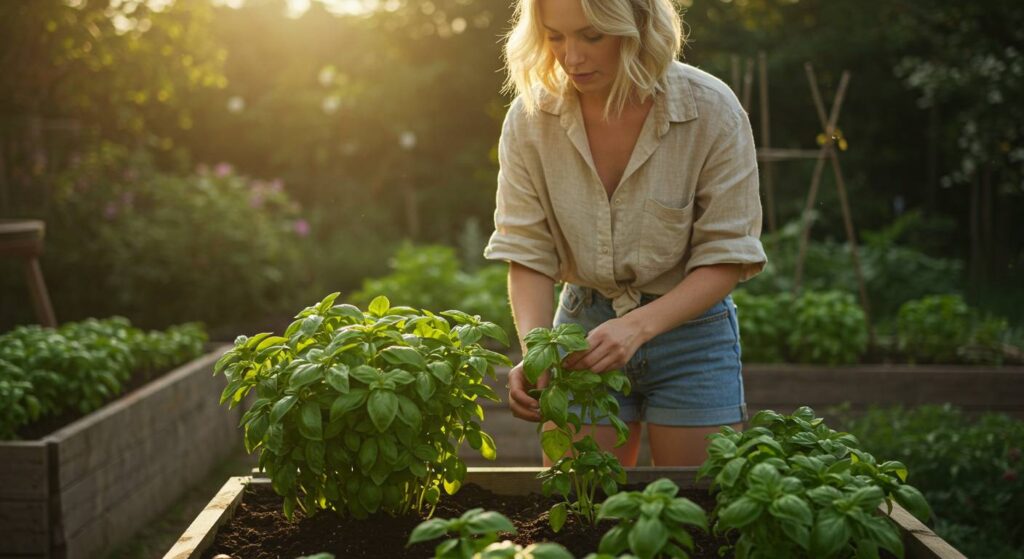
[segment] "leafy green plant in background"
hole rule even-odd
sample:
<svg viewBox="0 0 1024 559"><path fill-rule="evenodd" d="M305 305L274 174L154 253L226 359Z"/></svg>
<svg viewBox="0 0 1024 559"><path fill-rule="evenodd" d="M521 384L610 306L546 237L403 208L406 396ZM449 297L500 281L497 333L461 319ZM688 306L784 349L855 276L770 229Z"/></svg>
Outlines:
<svg viewBox="0 0 1024 559"><path fill-rule="evenodd" d="M625 483L625 472L615 455L601 450L590 433L575 441L585 424L595 424L607 419L617 431L617 445L624 444L628 436L628 427L617 415L620 406L611 391L629 393L630 385L626 376L619 370L598 374L588 370L572 371L563 368L562 361L564 354L587 349L586 334L578 324L562 324L551 329L535 328L526 335L527 352L524 358L524 371L530 383L536 385L543 374L548 373L548 384L539 390L541 447L553 465L539 474L545 496L556 492L566 500L554 506L549 515L551 526L556 532L561 530L570 511L591 524L596 524L598 507L595 501L597 489L601 488L607 496L618 492L618 484ZM543 430L547 420L555 424L553 429Z"/></svg>
<svg viewBox="0 0 1024 559"><path fill-rule="evenodd" d="M708 527L706 513L701 507L688 499L676 496L679 489L677 485L668 479L662 478L646 486L643 491L621 492L608 497L601 505L598 514L599 519L620 519L617 525L605 533L599 546L599 553L615 556L628 549L636 556L642 559L650 559L658 557L688 558L694 547L693 540L685 526L693 526L707 531Z"/></svg>
<svg viewBox="0 0 1024 559"><path fill-rule="evenodd" d="M873 408L862 415L843 420L849 431L863 441L865 449L877 455L889 456L902 462L913 472L914 482L934 508L936 532L969 557L1024 558L1024 478L1024 422L999 413L989 413L972 418L963 411L949 405L930 405L911 409L898 408Z"/></svg>
<svg viewBox="0 0 1024 559"><path fill-rule="evenodd" d="M241 336L215 367L229 379L221 400L234 407L253 389L258 397L243 417L245 449L259 452L259 466L270 476L274 490L284 498L284 514L291 519L297 506L309 516L326 508L361 518L381 510L393 515L433 510L443 489L451 495L460 488L467 468L456 452L463 440L489 460L497 457L493 439L480 429L484 409L475 401L480 397L500 401L492 389L482 382L485 376L495 377L494 365L512 365L506 357L478 345L484 336L508 344L502 328L454 309L440 315L403 306L392 307L387 297L376 297L365 312L350 304L335 304L337 292L299 313L282 337L264 333L251 337Z"/></svg>
<svg viewBox="0 0 1024 559"><path fill-rule="evenodd" d="M796 298L792 310L793 328L787 337L788 348L795 361L807 363L822 363L832 365L855 363L867 347L867 326L864 313L851 294L837 291L823 292L805 291Z"/></svg>
<svg viewBox="0 0 1024 559"><path fill-rule="evenodd" d="M948 231L946 225L933 225L915 213L896 220L884 229L864 232L865 242L860 248L860 257L869 300L876 320L895 315L900 305L909 300L937 293L954 293L961 289L964 264L959 260L932 256L916 246L927 244L917 238L925 232ZM812 240L807 248L802 289L813 291L838 290L854 294L859 292L848 244L829 240ZM744 284L744 289L753 294L770 295L792 292L796 258L799 253L800 221L790 221L776 231L762 236L762 241L769 256L769 264L757 280Z"/></svg>
<svg viewBox="0 0 1024 559"><path fill-rule="evenodd" d="M930 516L929 506L919 491L906 483L908 475L907 467L898 461L877 462L873 456L862 449L854 436L832 430L809 408L803 407L787 417L769 410L758 413L752 420L750 429L741 433L727 427L710 437L709 456L699 471L699 477L710 476L717 503L713 513L715 532L738 531L735 549L737 558L810 556L815 557L878 557L878 548L884 548L901 557L903 550L898 528L891 519L875 514L880 504L894 500L924 521Z"/></svg>
<svg viewBox="0 0 1024 559"><path fill-rule="evenodd" d="M934 295L906 302L900 309L897 324L897 337L899 349L913 362L932 362L945 363L958 361L999 365L1003 362L1007 340L1010 332L1008 323L1004 318L990 316L982 317L958 295Z"/></svg>
<svg viewBox="0 0 1024 559"><path fill-rule="evenodd" d="M22 326L0 336L0 440L15 438L18 429L35 421L69 412L85 414L97 409L122 392L124 385L134 373L147 375L190 360L201 354L206 335L202 327L195 323L176 326L162 332L145 332L131 326L127 319L115 317L102 320L91 319L80 322L66 324L57 329L34 326Z"/></svg>
<svg viewBox="0 0 1024 559"><path fill-rule="evenodd" d="M473 272L464 271L453 247L438 245L415 246L407 243L401 247L389 262L392 272L382 277L365 279L361 289L349 297L355 305L364 304L377 294L382 294L396 300L408 301L408 305L437 312L449 308L460 308L469 313L490 317L508 333L514 332L510 309L507 296L507 268L502 265L491 264L479 267Z"/></svg>
<svg viewBox="0 0 1024 559"><path fill-rule="evenodd" d="M936 362L952 362L956 357L957 349L966 342L969 331L970 310L961 297L953 295L935 295L904 303L899 310L897 331L899 348L913 361Z"/></svg>
<svg viewBox="0 0 1024 559"><path fill-rule="evenodd" d="M736 289L732 295L740 325L742 356L744 361L750 363L776 363L785 361L787 356L786 345L787 334L792 330L792 315L788 311L794 299L787 293L772 295L754 295L743 289Z"/></svg>
<svg viewBox="0 0 1024 559"><path fill-rule="evenodd" d="M864 313L850 294L838 291L819 292L805 291L796 298L786 293L770 295L757 295L738 289L734 294L741 334L744 360L748 362L771 362L790 361L836 365L855 363L867 347L867 329Z"/></svg>

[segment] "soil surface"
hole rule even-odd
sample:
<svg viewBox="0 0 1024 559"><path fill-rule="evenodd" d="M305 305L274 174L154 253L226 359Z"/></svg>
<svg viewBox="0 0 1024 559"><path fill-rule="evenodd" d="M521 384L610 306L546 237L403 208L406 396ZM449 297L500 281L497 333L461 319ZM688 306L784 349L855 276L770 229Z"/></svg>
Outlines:
<svg viewBox="0 0 1024 559"><path fill-rule="evenodd" d="M443 538L405 548L409 535L422 519L417 517L395 518L383 515L360 521L341 518L332 512L322 512L308 519L297 512L295 522L287 522L281 511L281 500L268 484L249 485L233 519L220 528L213 545L202 557L208 559L223 554L235 559L291 559L320 552L331 552L338 558L378 559L429 558ZM510 539L522 545L552 540L564 546L579 559L597 550L601 536L616 523L606 520L594 529L570 517L560 533L553 533L548 524L548 509L559 501L535 494L510 496L498 495L470 483L453 496L443 496L434 516L438 518L454 518L471 508L479 507L500 512L510 518L517 528L517 535L501 534L498 539ZM719 559L718 549L727 542L694 528L695 552L690 556L695 559ZM683 489L678 495L690 499L709 512L714 506L714 500L705 490ZM640 487L626 487L634 491Z"/></svg>

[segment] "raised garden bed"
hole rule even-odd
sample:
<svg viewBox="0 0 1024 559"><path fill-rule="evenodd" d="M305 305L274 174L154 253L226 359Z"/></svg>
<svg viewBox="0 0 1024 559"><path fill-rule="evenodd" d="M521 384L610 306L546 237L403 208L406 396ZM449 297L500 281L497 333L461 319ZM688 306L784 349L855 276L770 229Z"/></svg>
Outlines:
<svg viewBox="0 0 1024 559"><path fill-rule="evenodd" d="M244 477L236 477L230 479L163 559L202 559L214 553L227 553L233 557L241 557L246 555L212 548L222 527L230 521L239 507L251 493L245 490L250 486L269 486L269 480ZM895 503L891 517L901 526L906 559L964 559L962 555ZM469 484L475 484L498 495L526 495L540 492L540 484L536 477L541 468L470 468L465 481ZM677 483L684 491L697 490L702 493L707 485L695 483L695 468L637 468L628 470L629 483L647 483L664 476ZM385 557L372 548L352 557ZM326 551L330 550L309 548L305 552ZM707 546L718 547L716 542L708 541ZM409 530L416 524L412 521ZM431 544L426 554L430 554ZM544 499L537 495L536 500ZM701 504L707 508L711 505Z"/></svg>
<svg viewBox="0 0 1024 559"><path fill-rule="evenodd" d="M1024 420L1024 367L1000 367L941 365L862 365L837 367L787 364L770 365L752 364L744 366L745 393L750 416L765 408L788 414L804 404L823 414L832 406L849 404L849 411L855 415L871 406L913 406L950 403L969 412L1001 412ZM541 456L534 425L514 418L508 410L506 402L482 401L486 416L481 426L498 442L497 464L504 466L539 465ZM498 369L498 381L487 380L502 398L506 398L505 384L508 369ZM484 465L485 461L467 452L467 464ZM828 417L828 422L836 428L842 428L841 418ZM645 445L641 452L640 464L645 464L649 454Z"/></svg>
<svg viewBox="0 0 1024 559"><path fill-rule="evenodd" d="M204 355L168 373L116 401L35 441L0 442L0 557L38 558L45 557L97 557L117 546L175 502L185 490L208 473L239 446L236 428L240 417L238 410L226 413L218 403L223 381L212 376L213 365L226 348L220 345Z"/></svg>

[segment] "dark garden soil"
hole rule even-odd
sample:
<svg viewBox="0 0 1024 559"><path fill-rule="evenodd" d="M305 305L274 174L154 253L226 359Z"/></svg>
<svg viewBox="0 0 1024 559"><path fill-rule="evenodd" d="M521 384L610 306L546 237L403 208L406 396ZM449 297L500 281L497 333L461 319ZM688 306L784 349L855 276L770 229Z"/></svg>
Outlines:
<svg viewBox="0 0 1024 559"><path fill-rule="evenodd" d="M57 416L48 417L22 427L16 432L19 440L38 440L88 415L77 411L69 411ZM149 383L161 377L184 364L182 363L166 369L154 372L141 370L134 372L127 382L122 385L122 392L106 402L104 406L123 398Z"/></svg>
<svg viewBox="0 0 1024 559"><path fill-rule="evenodd" d="M281 512L281 501L268 484L254 484L249 486L233 518L219 530L213 545L202 557L208 559L223 554L235 559L291 559L320 552L331 552L338 558L379 559L430 558L442 538L405 548L409 535L421 519L416 517L394 518L384 515L360 521L343 519L331 512L322 512L309 519L296 512L296 522L288 522ZM453 496L444 496L435 513L436 518L454 518L472 507L498 511L510 518L519 531L516 535L501 534L499 539L510 539L522 545L545 541L558 542L579 559L597 550L601 536L616 523L604 520L597 528L591 528L571 517L558 535L549 528L547 512L557 501L539 495L511 496L498 495L470 483ZM718 548L728 542L695 529L691 532L695 540L694 559L719 559ZM714 499L704 490L682 489L679 495L690 499L708 511L714 507Z"/></svg>

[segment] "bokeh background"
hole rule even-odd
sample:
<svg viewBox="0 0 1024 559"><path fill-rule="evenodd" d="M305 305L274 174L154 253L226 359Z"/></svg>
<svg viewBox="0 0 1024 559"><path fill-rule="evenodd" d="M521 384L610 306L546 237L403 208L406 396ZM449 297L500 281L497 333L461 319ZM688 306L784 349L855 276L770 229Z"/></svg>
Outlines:
<svg viewBox="0 0 1024 559"><path fill-rule="evenodd" d="M501 36L509 29L509 0L12 0L0 4L0 217L40 217L48 226L43 268L59 321L118 314L148 328L201 319L217 340L270 327L333 290L356 296L367 279L390 277L393 298L464 307L465 296L480 298L469 307L505 316L501 273L486 265L479 256L491 229L497 168L495 148L509 98L502 96ZM853 76L838 124L849 147L841 155L877 323L884 325L905 301L931 294L959 294L978 314L994 313L1016 328L1024 316L1024 107L1024 11L1012 0L954 3L937 0L689 0L681 6L690 36L684 59L732 83L734 68L763 51L768 61L772 146L814 150L820 130L802 65L812 62L829 106L843 69ZM793 161L774 165L776 231L765 230L771 263L768 273L745 286L752 293L784 292L791 286L798 222L814 161ZM857 293L831 173L826 172L819 199L805 286ZM18 262L0 259L0 328L35 320ZM756 79L751 114L757 139L760 125Z"/></svg>

